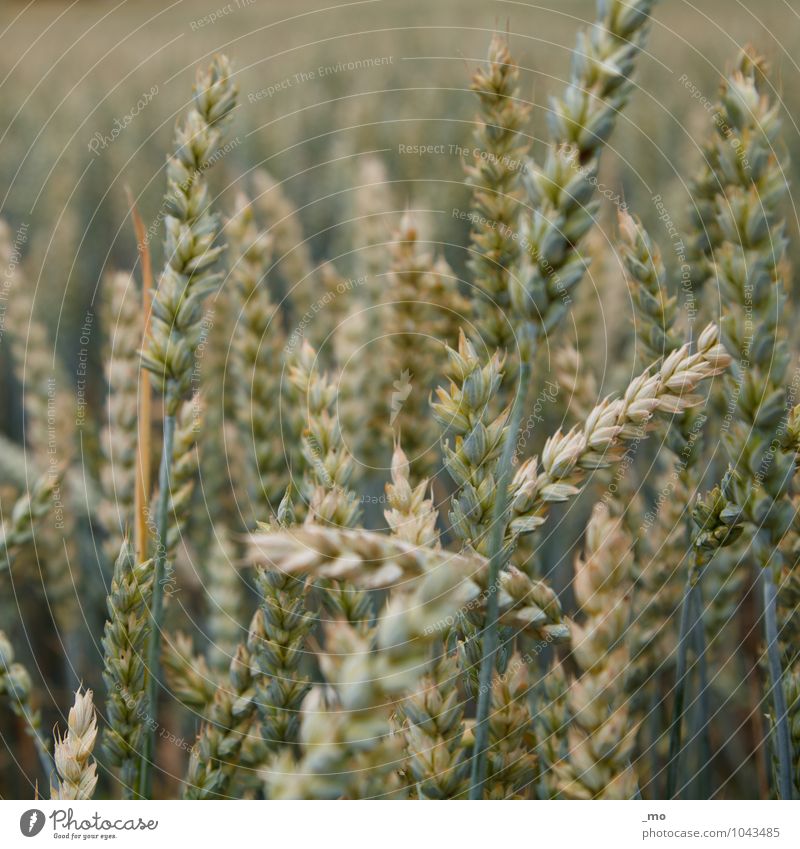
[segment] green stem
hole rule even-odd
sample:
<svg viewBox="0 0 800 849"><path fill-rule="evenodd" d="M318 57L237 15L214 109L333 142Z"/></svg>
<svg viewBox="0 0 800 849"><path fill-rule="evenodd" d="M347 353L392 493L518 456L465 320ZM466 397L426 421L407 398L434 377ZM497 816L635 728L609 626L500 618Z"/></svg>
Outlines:
<svg viewBox="0 0 800 849"><path fill-rule="evenodd" d="M699 692L698 700L699 714L699 754L700 762L698 787L700 799L710 799L711 790L710 694L704 625L702 620L703 606L701 588L699 584L695 587L694 596L696 608L695 625L693 631L694 650L698 666Z"/></svg>
<svg viewBox="0 0 800 849"><path fill-rule="evenodd" d="M696 563L692 564L685 588L681 608L674 706L670 732L670 741L667 771L667 780L666 795L667 799L673 799L676 791L678 776L679 758L681 746L682 726L686 688L688 643L692 627L693 602L692 597L699 574Z"/></svg>
<svg viewBox="0 0 800 849"><path fill-rule="evenodd" d="M148 675L145 723L146 731L142 749L140 775L140 796L148 800L152 794L152 769L155 746L159 667L161 642L161 630L163 615L164 581L167 553L168 513L170 493L170 477L176 422L176 415L165 415L163 427L163 442L159 476L159 494L156 521L157 535L151 610L152 623L148 646L147 667Z"/></svg>
<svg viewBox="0 0 800 849"><path fill-rule="evenodd" d="M515 399L501 457L497 467L496 493L492 515L489 540L489 575L487 587L488 594L482 647L483 651L479 675L479 691L474 738L474 749L471 768L470 799L481 799L486 778L489 730L488 718L491 701L491 690L492 678L498 646L498 628L499 606L497 585L505 554L504 543L510 494L509 490L515 449L523 411L526 402L531 375L531 358L524 359L520 366L519 377L519 389Z"/></svg>
<svg viewBox="0 0 800 849"><path fill-rule="evenodd" d="M762 567L765 631L772 696L775 715L775 745L778 763L778 791L781 799L788 800L793 799L792 759L792 749L787 718L787 706L783 688L782 671L778 639L777 616L777 589L772 576L771 567Z"/></svg>

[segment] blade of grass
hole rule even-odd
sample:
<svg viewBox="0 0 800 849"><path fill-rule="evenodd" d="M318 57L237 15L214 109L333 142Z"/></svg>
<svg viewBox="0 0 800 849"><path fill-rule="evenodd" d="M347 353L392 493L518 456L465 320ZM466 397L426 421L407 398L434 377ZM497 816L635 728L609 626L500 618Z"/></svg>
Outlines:
<svg viewBox="0 0 800 849"><path fill-rule="evenodd" d="M150 378L146 370L139 369L139 408L135 506L134 549L137 562L143 562L147 557L147 532L146 509L150 495L151 422L152 388ZM148 330L153 282L152 266L148 242L142 220L130 189L126 187L137 243L142 272L143 342Z"/></svg>
<svg viewBox="0 0 800 849"><path fill-rule="evenodd" d="M161 641L160 626L162 619L167 549L168 516L171 462L173 453L176 421L173 415L165 415L163 429L163 443L159 477L159 491L156 522L157 537L154 564L154 581L152 593L151 616L153 625L149 640L147 662L147 731L142 749L140 789L140 795L147 799L152 798L152 768L155 749L155 737L158 724L156 720L158 692L158 679Z"/></svg>

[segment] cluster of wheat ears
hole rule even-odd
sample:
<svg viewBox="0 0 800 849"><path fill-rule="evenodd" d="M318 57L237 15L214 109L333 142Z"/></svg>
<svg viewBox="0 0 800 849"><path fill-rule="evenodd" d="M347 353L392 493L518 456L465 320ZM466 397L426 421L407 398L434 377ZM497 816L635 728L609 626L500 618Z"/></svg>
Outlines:
<svg viewBox="0 0 800 849"><path fill-rule="evenodd" d="M213 210L210 168L222 158L237 104L236 75L222 55L198 75L190 107L177 125L160 219L164 234L164 267L152 274L148 238L138 217L139 273L111 273L102 292L107 398L96 418L95 447L75 438L75 397L32 310L10 227L1 230L4 265L13 279L4 329L24 391L26 448L3 442L2 581L18 595L41 574L66 665L76 662L75 634L97 615L103 678L78 689L64 731L46 732L37 693L8 626L0 634L0 694L24 731L14 745L39 755L30 783L60 799L147 798L179 792L184 798L672 798L691 785L710 796L726 784L710 773L716 716L704 702L725 660L720 621L737 617L749 574L759 576L756 714L761 718L760 756L767 755L765 793L787 800L800 793L799 532L793 478L800 448L800 418L784 321L786 165L766 62L748 49L723 81L692 190L685 235L689 285L623 203L612 238L624 269L612 283L631 292L638 367L620 392L600 396L595 375L564 330L585 279L598 212L598 162L630 93L655 0L599 0L597 23L580 34L566 89L550 103L545 155L531 159L529 113L506 37L497 34L471 83L479 104L467 176L472 196L469 280L459 280L408 212L389 237L375 224L382 176L380 161L371 160L373 193L363 195L358 280L311 259L288 199L268 173L255 171L227 216ZM591 501L569 591L556 593L547 577L555 543L547 530L588 497ZM83 567L77 539L88 524L100 572ZM653 445L647 488L639 486L638 459ZM549 416L562 424L538 444L537 424Z"/></svg>

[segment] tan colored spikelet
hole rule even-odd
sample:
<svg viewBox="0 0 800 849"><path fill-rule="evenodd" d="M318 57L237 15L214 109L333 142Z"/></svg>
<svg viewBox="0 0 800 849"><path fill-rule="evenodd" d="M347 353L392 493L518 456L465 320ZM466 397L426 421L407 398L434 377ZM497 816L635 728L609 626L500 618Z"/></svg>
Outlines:
<svg viewBox="0 0 800 849"><path fill-rule="evenodd" d="M306 339L289 360L289 379L294 391L295 423L302 446L303 494L306 499L308 521L323 522L345 527L356 526L360 515L360 504L350 485L354 469L354 461L343 440L336 412L336 382L321 372L316 352Z"/></svg>
<svg viewBox="0 0 800 849"><path fill-rule="evenodd" d="M98 512L107 531L106 555L110 562L116 559L120 536L132 527L136 480L137 444L139 413L138 384L140 365L139 353L144 331L140 300L133 276L126 272L116 272L108 277L105 284L102 319L106 336L104 358L108 397L108 418L100 438L100 443L104 461L101 473L104 496Z"/></svg>
<svg viewBox="0 0 800 849"><path fill-rule="evenodd" d="M289 574L307 574L320 578L346 581L365 589L378 589L399 586L409 589L417 585L415 580L446 573L459 583L460 591L470 599L468 609L479 614L484 610L488 585L489 565L485 557L471 553L460 554L418 546L396 538L370 531L328 528L317 525L308 525L291 531L252 535L250 558L255 562L266 562ZM534 581L514 567L509 567L500 576L499 604L501 623L538 638L557 643L567 640L569 635L557 596L544 582ZM441 637L454 625L456 612L436 623L435 630Z"/></svg>
<svg viewBox="0 0 800 849"><path fill-rule="evenodd" d="M417 216L407 210L395 235L392 247L392 264L384 299L385 304L383 330L388 342L388 369L393 381L391 397L386 399L388 407L384 431L402 435L412 468L423 476L430 476L434 469L437 451L437 428L427 413L429 396L438 377L436 363L440 361L446 344L455 344L468 303L459 293L453 273L442 259L435 259L433 253L426 247Z"/></svg>
<svg viewBox="0 0 800 849"><path fill-rule="evenodd" d="M51 787L51 798L65 800L92 799L98 778L96 764L91 758L98 731L92 691L88 690L83 694L79 689L75 695L75 701L69 712L67 732L62 738L56 737L55 748L56 782Z"/></svg>
<svg viewBox="0 0 800 849"><path fill-rule="evenodd" d="M531 688L528 669L521 655L514 653L503 672L496 672L493 681L491 707L489 717L489 738L490 742L486 796L490 799L518 799L531 797L537 769L537 758L532 743L532 716L528 701Z"/></svg>
<svg viewBox="0 0 800 849"><path fill-rule="evenodd" d="M347 798L392 797L403 793L396 774L403 761L403 735L395 733L392 718L395 703L407 694L417 692L429 663L432 644L437 641L437 623L453 615L475 595L455 574L440 569L424 577L407 597L392 598L380 615L374 640L366 637L345 623L337 623L327 628L326 640L327 652L320 657L320 667L332 691L332 703L327 703L320 690L313 690L303 707L299 736L303 757L295 764L287 753L272 761L263 773L270 798Z"/></svg>
<svg viewBox="0 0 800 849"><path fill-rule="evenodd" d="M557 351L554 357L554 363L556 380L565 398L565 405L572 416L578 420L585 419L596 403L598 396L596 380L592 372L586 365L578 350L571 343L565 343Z"/></svg>
<svg viewBox="0 0 800 849"><path fill-rule="evenodd" d="M573 623L572 654L580 674L571 682L567 691L567 705L571 720L567 737L568 749L566 757L555 766L561 793L566 798L587 799L596 798L633 799L637 791L637 780L630 762L638 727L630 721L624 675L629 661L629 653L624 641L629 614L628 600L632 559L632 543L618 519L612 518L604 505L596 505L587 529L585 558L576 560L574 590L583 619L581 624Z"/></svg>
<svg viewBox="0 0 800 849"><path fill-rule="evenodd" d="M467 788L468 767L467 751L464 745L464 707L457 685L459 670L455 656L443 655L434 659L427 675L421 679L419 689L403 703L402 712L406 720L403 730L408 757L408 770L421 799L444 799L463 798Z"/></svg>
<svg viewBox="0 0 800 849"><path fill-rule="evenodd" d="M702 382L722 373L732 360L719 341L719 330L710 324L699 336L697 349L693 354L689 343L672 352L655 371L648 369L632 381L619 399L604 399L591 411L582 428L577 427L566 434L559 432L548 439L540 458L532 458L521 465L514 478L513 487L511 532L516 533L529 533L544 523L549 504L567 501L579 492L579 486L586 471L613 465L619 458L619 448L625 441L646 436L653 417L659 412L669 415L680 414L701 402L703 398L694 392Z"/></svg>
<svg viewBox="0 0 800 849"><path fill-rule="evenodd" d="M408 460L398 441L393 452L391 471L392 482L386 484L387 500L390 508L383 513L393 535L415 544L434 547L438 546L438 533L435 528L439 512L434 508L432 499L425 498L429 482L426 478L412 488Z"/></svg>

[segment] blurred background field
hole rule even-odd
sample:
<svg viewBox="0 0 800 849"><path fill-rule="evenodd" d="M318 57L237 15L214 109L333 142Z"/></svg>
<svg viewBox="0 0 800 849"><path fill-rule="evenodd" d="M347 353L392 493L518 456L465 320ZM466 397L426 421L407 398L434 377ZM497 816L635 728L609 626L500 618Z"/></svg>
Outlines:
<svg viewBox="0 0 800 849"><path fill-rule="evenodd" d="M2 2L0 10L0 215L11 227L33 296L33 310L54 339L53 356L101 419L105 392L99 290L108 271L136 267L136 248L125 187L130 189L152 238L155 268L160 266L164 166L177 116L185 109L194 69L220 50L234 62L241 96L229 147L210 177L220 210L230 211L237 188L252 187L253 170L266 168L295 205L313 261L332 260L341 274L355 275L359 200L373 173L366 165L379 158L389 179L376 188L391 200L385 226L387 240L406 206L419 211L434 244L458 274L464 273L470 228L459 214L471 208L460 147L469 147L476 105L468 84L472 70L484 58L493 29L508 30L513 53L522 70L522 90L532 103L533 152L540 154L550 94L564 88L577 29L594 18L594 0L356 0L348 3L295 0L64 2ZM592 243L594 258L574 320L592 319L599 394L618 388L636 367L631 358L614 356L630 340L632 308L614 246L616 210L622 200L643 219L673 270L677 264L671 227L686 228L691 200L687 184L702 162L701 140L711 132L711 115L702 102L714 103L721 76L747 42L769 59L782 109L792 185L800 164L800 2L796 0L715 0L694 3L667 0L657 5L650 40L637 68L636 91L613 136L600 173L602 227ZM23 434L21 388L12 371L8 346L0 339L0 431L18 444ZM63 691L74 684L66 674L54 683L45 726L69 700ZM746 796L751 792L745 772L735 772L724 793ZM797 210L787 209L792 261L799 244ZM53 657L36 660L45 679L61 647L53 646ZM742 764L736 740L720 756ZM576 539L591 503L573 521ZM88 455L96 435L83 431ZM580 330L571 320L566 335L576 338ZM594 343L581 335L583 351Z"/></svg>
<svg viewBox="0 0 800 849"><path fill-rule="evenodd" d="M430 227L454 269L463 269L467 229L451 210L469 208L462 159L451 145L467 145L475 104L468 87L469 72L484 55L492 28L509 29L513 53L523 69L523 90L532 100L534 135L545 125L548 95L563 86L577 27L594 16L591 0L532 3L483 0L379 0L325 4L276 0L189 2L4 2L0 11L0 187L0 213L14 229L26 227L23 254L35 273L36 307L56 335L58 352L73 369L81 347L78 332L105 269L132 266L135 250L124 187L132 188L147 226L156 220L163 190L163 166L176 116L183 107L194 68L219 49L229 53L236 65L242 94L233 147L214 174L214 186L230 200L230 189L254 167L267 167L298 207L314 256L334 259L347 272L354 190L365 153L378 152L386 167L396 208L429 209ZM785 135L790 149L800 152L797 116L800 103L800 3L781 0L691 3L675 0L659 4L650 41L636 78L640 88L614 136L600 179L608 189L604 213L615 213L613 197L622 196L668 248L668 233L653 222L665 211L678 226L685 222L689 200L685 180L702 159L698 143L708 129L709 115L695 95L714 100L720 75L742 45L750 41L771 60L785 106ZM400 151L417 144L443 146L422 156ZM13 407L14 389L5 380L4 409ZM651 201L652 195L662 196L666 210ZM95 344L88 355L96 365L99 353ZM13 433L18 425L6 419L2 425Z"/></svg>

